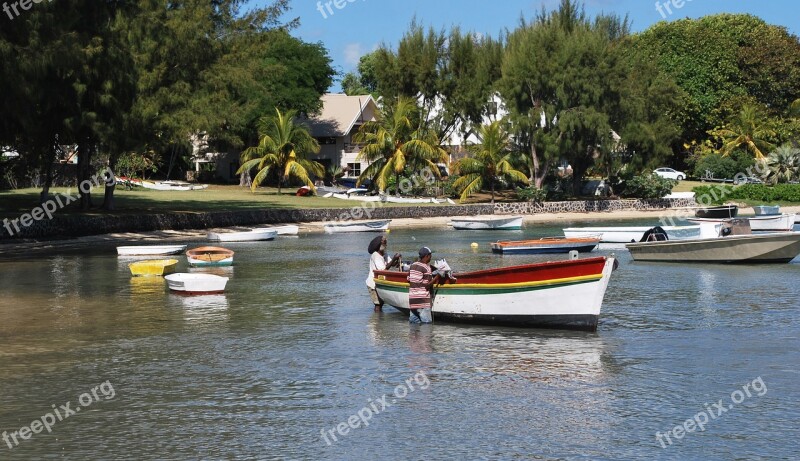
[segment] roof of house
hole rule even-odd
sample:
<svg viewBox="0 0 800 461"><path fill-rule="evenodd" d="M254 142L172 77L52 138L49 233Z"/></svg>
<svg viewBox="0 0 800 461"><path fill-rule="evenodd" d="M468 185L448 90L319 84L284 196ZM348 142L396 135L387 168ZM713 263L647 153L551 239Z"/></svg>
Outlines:
<svg viewBox="0 0 800 461"><path fill-rule="evenodd" d="M322 95L322 108L320 113L303 121L307 125L312 136L317 137L335 137L348 135L356 123L371 120L371 116L364 113L373 114L377 112L377 105L371 95L350 96L343 94L329 94Z"/></svg>

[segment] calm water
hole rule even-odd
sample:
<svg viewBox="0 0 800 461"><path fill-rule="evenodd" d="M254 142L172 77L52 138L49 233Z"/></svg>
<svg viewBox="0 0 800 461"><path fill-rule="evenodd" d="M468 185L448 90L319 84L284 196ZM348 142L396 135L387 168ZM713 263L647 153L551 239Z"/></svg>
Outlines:
<svg viewBox="0 0 800 461"><path fill-rule="evenodd" d="M70 401L73 411L82 397L90 405L11 449L0 440L0 459L793 459L800 453L800 320L800 264L765 266L691 266L632 262L625 250L614 249L622 263L609 285L597 334L447 325L412 327L393 308L374 315L364 283L369 235L304 235L258 244L234 244L237 266L213 272L231 276L226 295L187 298L167 293L163 280L133 279L109 247L33 260L0 262L0 430L14 432ZM499 234L430 230L397 230L389 234L389 251L411 256L421 245L429 245L457 271L542 260L536 256L504 257L490 254L487 243ZM721 400L730 410L706 423L704 432L693 432L663 449L654 434L669 431ZM361 411L368 423L341 435L334 428ZM505 236L558 234L558 229L539 226ZM747 383L750 396L733 405L732 394ZM469 249L472 241L482 244L479 251Z"/></svg>

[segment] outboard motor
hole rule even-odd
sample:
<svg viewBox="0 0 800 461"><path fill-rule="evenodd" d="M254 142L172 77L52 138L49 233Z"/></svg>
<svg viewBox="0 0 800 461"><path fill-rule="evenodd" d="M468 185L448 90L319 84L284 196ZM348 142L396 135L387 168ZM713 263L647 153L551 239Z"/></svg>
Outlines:
<svg viewBox="0 0 800 461"><path fill-rule="evenodd" d="M639 241L641 242L664 241L668 241L669 239L665 230L661 226L657 226L650 229L643 234L643 238Z"/></svg>

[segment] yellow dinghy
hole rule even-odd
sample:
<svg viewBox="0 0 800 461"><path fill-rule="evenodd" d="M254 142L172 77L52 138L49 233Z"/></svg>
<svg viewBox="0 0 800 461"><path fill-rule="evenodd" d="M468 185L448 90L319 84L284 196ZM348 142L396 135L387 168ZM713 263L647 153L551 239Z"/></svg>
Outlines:
<svg viewBox="0 0 800 461"><path fill-rule="evenodd" d="M147 260L135 262L130 264L129 267L133 276L163 276L175 272L178 261L177 259L166 259L162 260Z"/></svg>

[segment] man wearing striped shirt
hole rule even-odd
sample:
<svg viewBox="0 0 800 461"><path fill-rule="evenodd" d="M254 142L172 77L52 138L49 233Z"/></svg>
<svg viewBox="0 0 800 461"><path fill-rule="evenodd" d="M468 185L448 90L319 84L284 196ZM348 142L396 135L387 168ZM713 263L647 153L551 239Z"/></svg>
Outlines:
<svg viewBox="0 0 800 461"><path fill-rule="evenodd" d="M437 273L434 277L430 264L429 264L432 257L432 252L429 247L424 247L419 250L419 260L410 266L408 280L410 285L409 294L409 307L410 311L409 320L410 323L432 323L431 306L432 308L432 289L435 283L439 282L440 277Z"/></svg>

